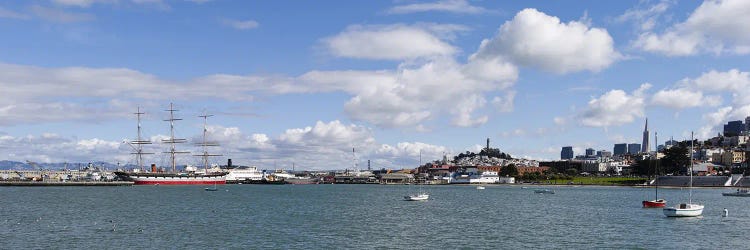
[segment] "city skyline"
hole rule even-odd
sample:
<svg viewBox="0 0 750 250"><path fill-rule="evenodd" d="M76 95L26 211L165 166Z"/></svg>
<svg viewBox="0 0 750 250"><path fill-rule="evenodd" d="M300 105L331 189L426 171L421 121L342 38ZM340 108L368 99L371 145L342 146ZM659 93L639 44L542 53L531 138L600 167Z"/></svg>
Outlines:
<svg viewBox="0 0 750 250"><path fill-rule="evenodd" d="M745 119L750 113L750 59L750 37L746 33L750 2L737 0L690 2L660 1L575 2L517 1L492 2L463 0L350 2L346 1L304 2L266 2L203 0L176 1L94 0L37 0L0 3L0 31L9 36L0 45L0 160L51 162L136 162L124 140L136 140L136 112L140 106L144 137L155 143L168 136L165 109L173 102L182 121L175 125L179 137L195 142L203 134L200 114L214 114L208 121L208 136L222 145L217 152L242 165L256 165L263 168L340 169L371 160L373 169L414 167L422 154L424 162L483 148L487 137L495 148L519 158L559 160L562 146L570 146L577 153L589 148L611 150L616 142L654 147L642 134L656 132L663 138L686 139L692 130L700 140L717 135L728 121ZM159 153L144 160L165 166ZM147 148L151 152L164 152L157 142ZM184 157L181 164L193 164L201 160ZM199 151L187 144L185 150Z"/></svg>

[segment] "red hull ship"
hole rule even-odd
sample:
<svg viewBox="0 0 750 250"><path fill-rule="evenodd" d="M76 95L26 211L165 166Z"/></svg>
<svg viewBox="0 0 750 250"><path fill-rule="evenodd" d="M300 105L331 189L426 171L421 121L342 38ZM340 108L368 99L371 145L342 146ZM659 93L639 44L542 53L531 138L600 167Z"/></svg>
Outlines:
<svg viewBox="0 0 750 250"><path fill-rule="evenodd" d="M138 108L136 113L138 121L138 135L137 140L127 142L134 150L133 154L137 155L137 160L141 170L130 172L118 171L114 173L121 179L129 181L133 181L135 185L209 185L226 184L226 176L228 173L220 171L209 172L208 156L222 156L215 154L211 154L207 152L207 146L218 146L217 143L206 141L207 135L207 118L211 116L206 114L199 116L204 119L203 137L203 141L196 144L203 147L203 153L196 155L202 157L205 170L203 173L197 172L196 167L186 166L183 172L178 172L176 168L175 155L189 152L180 151L176 151L175 144L184 143L188 140L175 138L174 133L174 121L179 121L180 119L174 117L175 110L171 102L169 108L169 118L164 121L170 122L170 137L161 141L170 145L170 149L166 153L170 154L171 164L171 171L167 172L161 171L157 171L156 167L153 163L151 167L151 172L144 172L142 155L151 153L143 152L143 144L151 144L151 141L143 140L141 134L141 123L140 116L144 113Z"/></svg>

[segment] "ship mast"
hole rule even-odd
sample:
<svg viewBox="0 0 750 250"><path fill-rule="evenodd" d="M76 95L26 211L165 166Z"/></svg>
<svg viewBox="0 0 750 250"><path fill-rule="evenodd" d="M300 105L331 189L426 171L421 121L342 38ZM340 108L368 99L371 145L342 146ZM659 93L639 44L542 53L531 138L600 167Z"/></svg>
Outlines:
<svg viewBox="0 0 750 250"><path fill-rule="evenodd" d="M170 151L163 153L170 153L171 159L172 173L176 172L176 168L175 155L181 153L189 153L185 151L175 151L175 144L182 143L186 142L186 139L181 139L175 138L174 131L174 121L183 120L174 117L174 112L179 110L173 109L173 103L170 103L169 109L164 111L168 111L170 115L169 119L163 120L169 122L170 126L170 139L163 139L162 142L170 144Z"/></svg>
<svg viewBox="0 0 750 250"><path fill-rule="evenodd" d="M357 159L355 151L355 148L352 148L353 158L353 170L354 174L353 175L359 176L360 173L359 172L358 166Z"/></svg>
<svg viewBox="0 0 750 250"><path fill-rule="evenodd" d="M143 152L143 144L152 144L152 142L148 140L143 140L142 138L141 115L144 115L145 113L140 111L140 107L137 107L137 112L132 114L134 114L137 116L137 136L136 140L128 142L131 146L136 151L130 154L135 154L137 158L137 163L141 171L144 171L143 160L143 154L154 154L149 152Z"/></svg>
<svg viewBox="0 0 750 250"><path fill-rule="evenodd" d="M208 117L212 117L214 115L210 115L203 113L205 114L198 116L204 119L202 141L202 142L195 145L200 146L204 149L203 150L202 154L196 155L193 156L200 156L203 158L203 162L206 175L208 172L208 157L211 156L222 156L218 154L209 154L207 150L207 147L212 146L219 146L219 144L215 142L208 142L207 139L207 119Z"/></svg>

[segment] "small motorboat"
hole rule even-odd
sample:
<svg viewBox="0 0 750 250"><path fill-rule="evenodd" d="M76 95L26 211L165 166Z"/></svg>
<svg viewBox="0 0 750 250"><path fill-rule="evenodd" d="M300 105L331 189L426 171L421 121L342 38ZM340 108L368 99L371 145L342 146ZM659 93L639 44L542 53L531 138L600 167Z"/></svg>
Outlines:
<svg viewBox="0 0 750 250"><path fill-rule="evenodd" d="M552 190L548 189L538 189L534 190L535 193L542 194L554 194L556 193Z"/></svg>
<svg viewBox="0 0 750 250"><path fill-rule="evenodd" d="M479 190L483 190L486 188L483 186L477 186L476 189Z"/></svg>
<svg viewBox="0 0 750 250"><path fill-rule="evenodd" d="M424 201L429 199L429 194L425 193L420 193L420 194L404 196L404 200L407 201Z"/></svg>
<svg viewBox="0 0 750 250"><path fill-rule="evenodd" d="M748 189L738 189L734 192L726 193L722 193L723 196L728 196L745 197L750 197L750 190Z"/></svg>

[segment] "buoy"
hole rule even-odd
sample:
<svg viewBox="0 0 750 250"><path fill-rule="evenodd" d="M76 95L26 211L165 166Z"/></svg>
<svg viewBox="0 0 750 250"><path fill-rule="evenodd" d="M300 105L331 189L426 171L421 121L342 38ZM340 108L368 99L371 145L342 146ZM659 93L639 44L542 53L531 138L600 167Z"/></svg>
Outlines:
<svg viewBox="0 0 750 250"><path fill-rule="evenodd" d="M724 217L728 217L728 210L725 208L724 208L722 217L723 216Z"/></svg>

